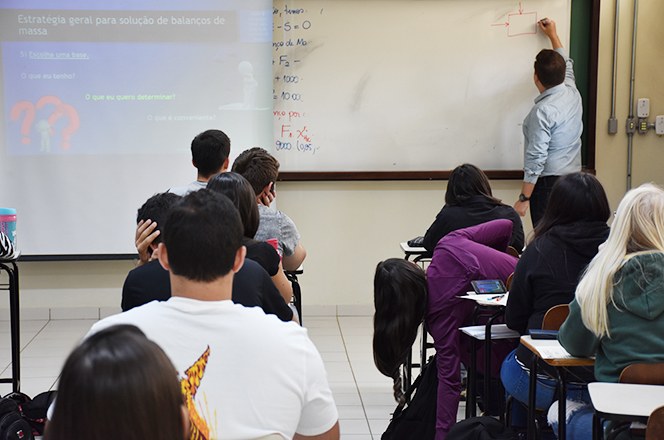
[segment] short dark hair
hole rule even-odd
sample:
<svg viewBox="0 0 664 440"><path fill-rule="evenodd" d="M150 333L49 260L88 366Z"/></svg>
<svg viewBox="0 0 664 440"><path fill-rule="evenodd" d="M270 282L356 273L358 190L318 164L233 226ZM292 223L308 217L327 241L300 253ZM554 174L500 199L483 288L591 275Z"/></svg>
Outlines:
<svg viewBox="0 0 664 440"><path fill-rule="evenodd" d="M100 331L89 337L71 352L62 369L52 420L48 424L44 438L48 440L67 440L73 438L82 438L100 440L122 439L137 440L152 438L171 440L182 440L185 434L182 418L183 396L175 368L165 353L136 327L131 325L116 325Z"/></svg>
<svg viewBox="0 0 664 440"><path fill-rule="evenodd" d="M603 187L599 181L594 175L584 172L576 172L560 177L553 186L543 217L536 226L534 232L534 237L538 237L550 230L553 226L581 221L594 221L607 222L611 214L608 200Z"/></svg>
<svg viewBox="0 0 664 440"><path fill-rule="evenodd" d="M379 371L386 376L394 378L394 398L400 402L404 400L399 368L405 361L417 336L418 327L423 320L427 305L427 285L424 271L418 265L401 258L391 258L379 263L376 268L374 280L374 302L375 308L373 346L374 363Z"/></svg>
<svg viewBox="0 0 664 440"><path fill-rule="evenodd" d="M207 183L207 189L217 192L226 196L231 200L238 210L244 227L244 236L250 238L254 237L258 228L260 219L258 209L254 192L249 182L240 174L233 172L227 172L216 175Z"/></svg>
<svg viewBox="0 0 664 440"><path fill-rule="evenodd" d="M137 224L141 221L150 220L157 223L156 229L160 230L163 222L171 207L181 199L181 196L169 192L164 193L159 193L152 196L138 209L137 216ZM158 244L161 240L160 236L158 236L153 240L153 244Z"/></svg>
<svg viewBox="0 0 664 440"><path fill-rule="evenodd" d="M232 171L239 173L249 181L256 195L260 194L265 186L277 180L280 165L278 161L263 148L255 147L242 152L233 163Z"/></svg>
<svg viewBox="0 0 664 440"><path fill-rule="evenodd" d="M534 66L535 73L542 84L547 89L563 83L565 78L566 66L565 58L554 50L548 49L544 49L537 54Z"/></svg>
<svg viewBox="0 0 664 440"><path fill-rule="evenodd" d="M192 160L200 175L206 178L221 171L223 165L230 155L230 139L222 130L210 129L199 134L193 139L191 144Z"/></svg>
<svg viewBox="0 0 664 440"><path fill-rule="evenodd" d="M452 206L462 205L474 196L482 196L492 203L499 205L502 201L492 196L492 190L487 177L483 171L474 165L466 163L456 167L450 174L445 195L445 204Z"/></svg>
<svg viewBox="0 0 664 440"><path fill-rule="evenodd" d="M207 282L213 281L229 273L233 266L237 250L242 246L243 228L238 211L229 199L225 196L206 189L202 189L188 194L170 210L162 229L163 242L167 249L169 266L172 273L194 281Z"/></svg>

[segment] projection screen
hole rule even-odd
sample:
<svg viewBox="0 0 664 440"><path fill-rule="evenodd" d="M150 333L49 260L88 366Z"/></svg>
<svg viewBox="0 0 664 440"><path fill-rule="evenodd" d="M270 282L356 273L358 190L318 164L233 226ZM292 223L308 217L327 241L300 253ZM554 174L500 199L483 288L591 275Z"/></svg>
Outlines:
<svg viewBox="0 0 664 440"><path fill-rule="evenodd" d="M17 208L17 244L23 255L39 257L135 254L134 237L136 210L152 194L195 181L196 171L191 164L190 143L195 135L209 128L223 129L232 140L231 160L244 149L255 146L268 147L272 142L272 2L264 0L116 0L112 1L56 0L3 0L0 4L0 101L0 206Z"/></svg>

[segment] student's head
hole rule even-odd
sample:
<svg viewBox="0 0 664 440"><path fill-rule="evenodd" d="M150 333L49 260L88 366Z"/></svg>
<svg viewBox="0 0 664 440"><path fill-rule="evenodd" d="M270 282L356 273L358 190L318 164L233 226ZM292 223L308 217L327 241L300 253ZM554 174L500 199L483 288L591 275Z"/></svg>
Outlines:
<svg viewBox="0 0 664 440"><path fill-rule="evenodd" d="M547 89L563 83L565 78L566 66L565 60L559 53L554 50L548 49L544 49L537 54L534 66L534 71L537 78L544 88Z"/></svg>
<svg viewBox="0 0 664 440"><path fill-rule="evenodd" d="M259 214L255 194L250 184L244 177L237 173L233 172L229 172L216 175L208 182L207 187L210 190L224 195L231 200L238 210L243 223L245 237L253 238L258 228L259 222Z"/></svg>
<svg viewBox="0 0 664 440"><path fill-rule="evenodd" d="M645 184L628 192L619 204L606 246L616 246L623 254L651 250L664 251L664 191L658 186L651 184Z"/></svg>
<svg viewBox="0 0 664 440"><path fill-rule="evenodd" d="M160 261L174 275L180 276L192 281L211 282L226 275L242 261L240 249L243 235L243 227L238 211L229 199L225 196L206 189L202 189L188 194L179 202L172 207L162 227L162 242L160 246Z"/></svg>
<svg viewBox="0 0 664 440"><path fill-rule="evenodd" d="M72 351L65 363L60 377L57 397L52 418L47 427L45 440L68 440L74 438L97 440L143 440L149 438L171 440L184 440L188 431L188 417L183 405L183 396L175 368L162 350L136 327L129 325L117 325L93 334Z"/></svg>
<svg viewBox="0 0 664 440"><path fill-rule="evenodd" d="M377 368L381 373L394 379L394 396L397 401L403 400L403 392L400 379L399 366L405 362L417 335L418 327L424 317L427 301L427 285L424 271L413 263L403 259L393 258L379 263L376 269L374 280L374 302L375 308L373 345L374 361Z"/></svg>
<svg viewBox="0 0 664 440"><path fill-rule="evenodd" d="M447 205L454 206L462 205L474 196L483 196L492 203L501 204L500 200L493 197L491 188L487 177L481 169L471 164L463 164L455 168L450 174L445 195L445 202Z"/></svg>
<svg viewBox="0 0 664 440"><path fill-rule="evenodd" d="M607 222L611 214L607 197L602 185L596 177L591 174L583 172L577 172L560 177L553 186L544 214L534 231L534 237L542 235L554 226L582 221L592 222L594 221Z"/></svg>
<svg viewBox="0 0 664 440"><path fill-rule="evenodd" d="M242 152L234 162L232 167L232 171L239 173L248 180L257 196L269 188L270 184L275 182L277 178L280 164L276 159L265 150L261 148L255 147Z"/></svg>
<svg viewBox="0 0 664 440"><path fill-rule="evenodd" d="M193 139L191 144L192 160L193 165L198 169L198 173L200 177L207 178L226 169L228 166L230 151L230 140L228 136L220 130L210 129L199 134Z"/></svg>
<svg viewBox="0 0 664 440"><path fill-rule="evenodd" d="M599 337L609 335L609 327L607 307L613 297L613 286L616 273L624 263L627 255L641 251L655 251L664 252L664 190L654 184L645 184L626 193L619 205L607 239L589 265L577 288L576 297L579 303L585 326Z"/></svg>
<svg viewBox="0 0 664 440"><path fill-rule="evenodd" d="M181 196L167 192L165 193L158 193L149 198L139 209L137 213L137 223L141 221L151 220L157 223L157 230L160 229L167 214L172 206L181 199ZM161 241L161 237L157 236L152 242L152 246L156 246Z"/></svg>

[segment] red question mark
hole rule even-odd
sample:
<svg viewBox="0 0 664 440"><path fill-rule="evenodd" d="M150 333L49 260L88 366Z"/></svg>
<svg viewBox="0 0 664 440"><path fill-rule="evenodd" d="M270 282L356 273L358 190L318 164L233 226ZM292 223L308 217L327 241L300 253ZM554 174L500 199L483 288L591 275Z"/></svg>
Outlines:
<svg viewBox="0 0 664 440"><path fill-rule="evenodd" d="M52 127L54 120L52 123L51 119L57 120L61 116L54 117L57 112L57 108L63 103L59 98L55 96L48 95L44 96L37 101L36 107L37 111L47 105L51 104L55 106L55 110L53 114L48 118L48 121L51 126ZM52 128L51 129L48 134L53 134Z"/></svg>
<svg viewBox="0 0 664 440"><path fill-rule="evenodd" d="M12 107L10 116L12 121L15 121L20 118L21 114L25 112L25 116L21 125L21 133L23 136L21 142L24 144L28 144L31 142L30 137L30 131L35 115L35 107L31 102L27 101L20 101Z"/></svg>
<svg viewBox="0 0 664 440"><path fill-rule="evenodd" d="M62 129L62 145L63 149L70 149L70 139L72 134L77 131L80 126L80 120L77 112L75 108L68 104L62 104L57 108L56 113L64 114L68 117L69 121L68 125Z"/></svg>
<svg viewBox="0 0 664 440"><path fill-rule="evenodd" d="M59 120L62 116L66 116L69 120L68 125L62 129L62 148L66 150L70 148L70 139L72 134L77 131L80 125L80 120L77 112L75 108L68 104L62 103L57 106L55 111L48 119L49 125L53 126L57 120Z"/></svg>

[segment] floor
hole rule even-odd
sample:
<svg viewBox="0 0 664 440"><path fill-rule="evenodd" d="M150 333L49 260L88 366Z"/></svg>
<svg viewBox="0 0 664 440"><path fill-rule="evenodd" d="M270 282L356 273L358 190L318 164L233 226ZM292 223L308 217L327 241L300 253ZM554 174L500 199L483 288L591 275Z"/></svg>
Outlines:
<svg viewBox="0 0 664 440"><path fill-rule="evenodd" d="M330 384L338 407L342 440L378 440L389 422L391 413L396 405L392 396L392 380L381 375L374 366L372 355L372 318L368 316L328 317L305 317L305 324L325 363ZM69 352L86 333L95 321L91 320L64 320L22 320L21 325L21 391L31 396L56 387L59 372ZM0 321L0 368L4 368L2 378L11 373L9 346L9 323ZM10 384L0 384L0 392L3 396L11 391ZM460 406L459 414L463 413L464 407Z"/></svg>

